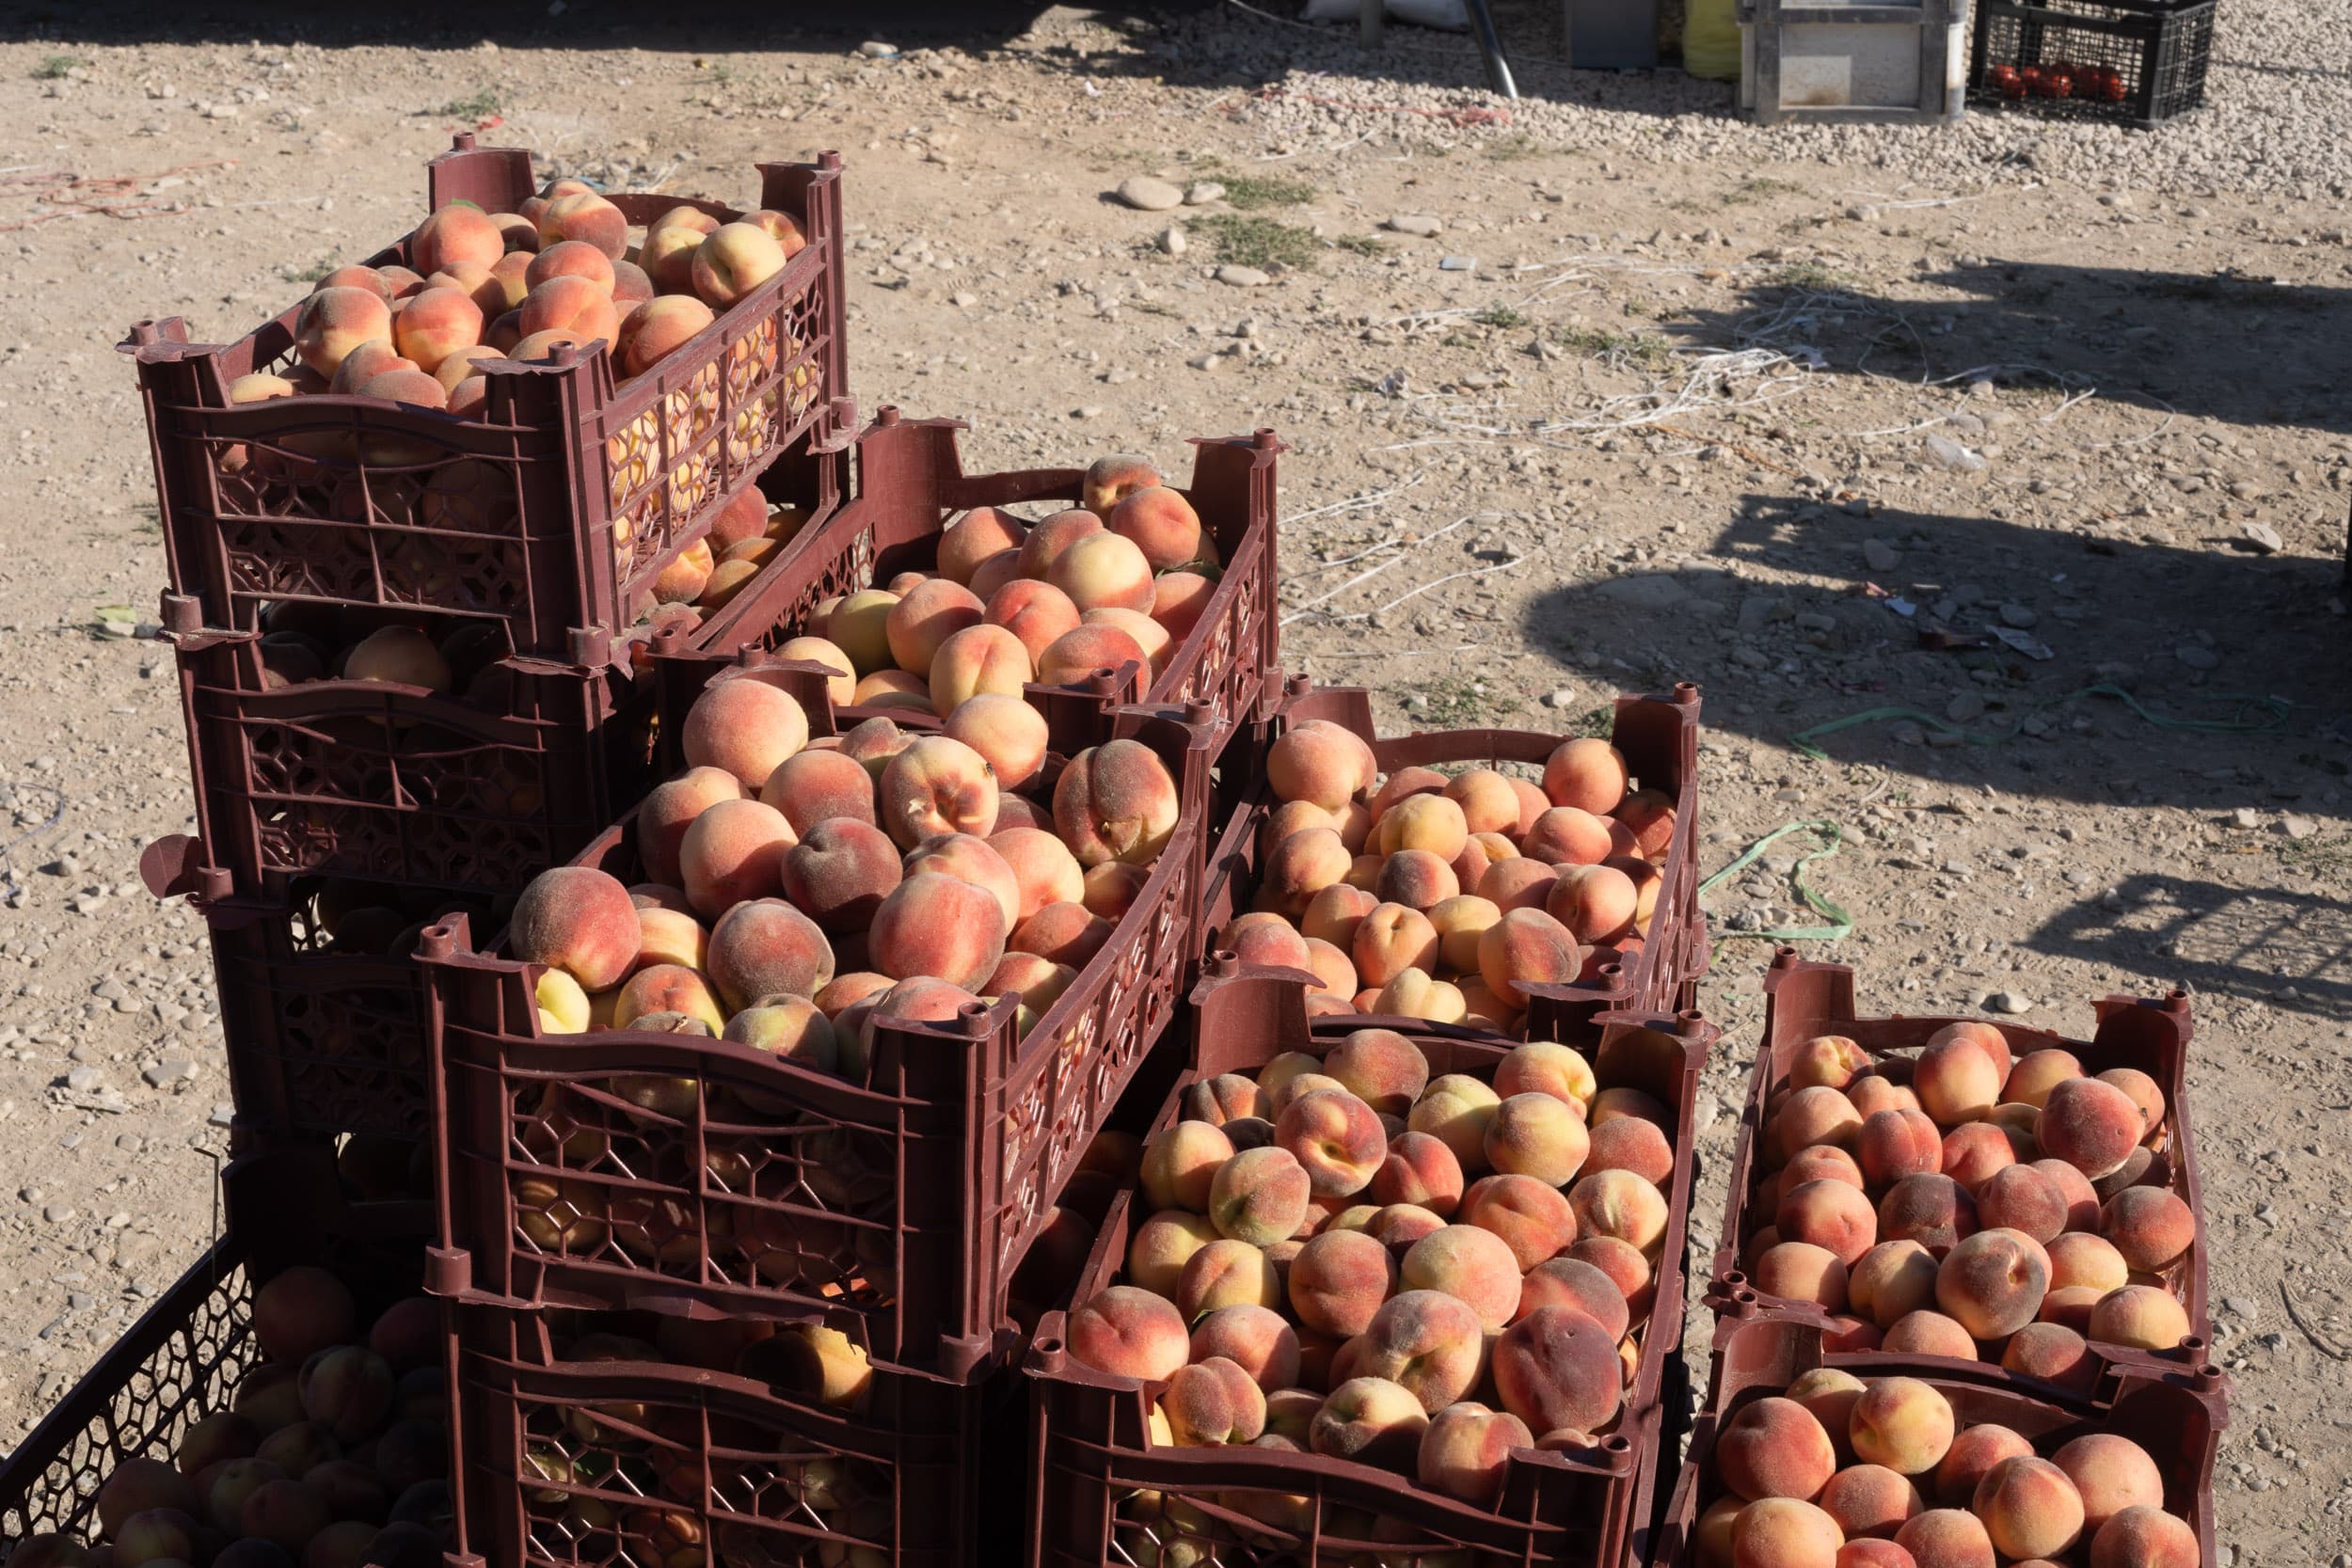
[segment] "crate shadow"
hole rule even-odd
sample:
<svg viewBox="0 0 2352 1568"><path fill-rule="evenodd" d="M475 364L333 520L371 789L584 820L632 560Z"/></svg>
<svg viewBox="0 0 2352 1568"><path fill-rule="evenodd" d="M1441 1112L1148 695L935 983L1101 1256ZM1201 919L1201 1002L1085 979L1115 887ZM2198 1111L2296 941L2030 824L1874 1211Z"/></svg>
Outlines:
<svg viewBox="0 0 2352 1568"><path fill-rule="evenodd" d="M2058 912L2024 939L2026 947L2051 956L2185 982L2199 990L2240 998L2329 1020L2352 1019L2352 907L2338 898L2272 887L2246 889L2159 873L2141 873L2118 883L2110 899L2087 900Z"/></svg>

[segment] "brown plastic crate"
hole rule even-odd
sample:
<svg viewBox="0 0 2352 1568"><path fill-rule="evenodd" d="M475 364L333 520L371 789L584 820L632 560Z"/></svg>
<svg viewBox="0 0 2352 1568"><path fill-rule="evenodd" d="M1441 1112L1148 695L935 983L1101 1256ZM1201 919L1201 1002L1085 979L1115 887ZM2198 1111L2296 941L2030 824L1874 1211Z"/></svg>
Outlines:
<svg viewBox="0 0 2352 1568"><path fill-rule="evenodd" d="M854 1084L726 1041L632 1032L542 1037L532 992L539 969L503 957L502 937L475 952L468 924L453 921L426 932L427 1038L443 1228L433 1290L469 1303L512 1307L647 1307L701 1314L829 1319L879 1359L959 1379L1006 1347L1010 1278L1076 1162L1176 1010L1183 974L1194 948L1203 851L1199 829L1221 728L1138 709L1094 712L1102 740L1126 734L1157 751L1180 784L1180 826L1101 953L1024 1037L1009 999L936 1025L876 1021L866 1079ZM676 1119L653 1115L614 1093L609 1081L647 1076L695 1083L695 1107ZM575 860L637 881L632 816ZM617 1201L646 1206L623 1237L587 1212ZM761 1112L711 1089L748 1090L771 1108ZM713 1172L707 1146L723 1139L731 1163ZM560 1150L581 1135L594 1147L569 1163Z"/></svg>
<svg viewBox="0 0 2352 1568"><path fill-rule="evenodd" d="M1724 1420L1752 1400L1779 1394L1804 1371L1828 1365L1866 1379L1904 1375L1933 1385L1949 1400L1961 1426L1997 1423L2019 1433L2044 1457L2076 1436L2098 1431L2126 1436L2146 1449L2164 1477L2166 1511L2185 1518L2199 1535L2201 1568L2219 1568L2214 1542L2212 1482L2219 1433L2228 1425L2227 1381L2209 1365L2191 1370L2119 1356L2104 1375L2097 1398L2075 1398L1980 1374L1981 1366L1940 1357L1841 1356L1828 1349L1820 1325L1768 1316L1722 1325L1716 1338L1716 1370L1708 1408L1697 1418L1651 1561L1652 1568L1698 1568L1694 1531L1701 1514L1724 1492L1712 1465L1712 1442Z"/></svg>
<svg viewBox="0 0 2352 1568"><path fill-rule="evenodd" d="M757 641L740 627L763 627L772 644L799 634L819 600L885 582L901 571L933 568L938 536L958 514L974 507L1079 501L1085 472L1074 468L966 475L961 466L956 436L968 425L954 420L903 420L897 408L885 405L855 441L857 496L826 524L803 531L718 619L713 630L734 647ZM1276 563L1277 459L1283 448L1269 428L1247 437L1196 438L1192 480L1183 490L1218 546L1222 575L1198 625L1173 651L1157 679L1139 670L1113 683L1120 699L1159 704L1208 703L1216 719L1241 728L1256 719L1266 672L1279 669Z"/></svg>
<svg viewBox="0 0 2352 1568"><path fill-rule="evenodd" d="M172 591L199 602L207 626L252 631L261 604L277 599L434 611L505 623L513 653L586 668L611 663L652 578L796 439L828 419L848 429L839 156L826 152L816 165L759 164L762 205L793 215L809 242L787 267L649 372L618 386L608 354L567 348L536 364L489 360L487 417L477 420L356 396L322 395L230 407L227 388L239 375L278 367L292 356L297 306L230 345L191 345L179 319L136 324L124 349L135 356L149 424ZM492 212L514 211L534 189L527 150L479 148L466 133L428 166L428 210L463 198ZM719 202L623 192L610 198L637 225L683 203L725 220L738 214ZM328 460L314 451L347 440L358 457ZM407 238L370 261L406 261Z"/></svg>
<svg viewBox="0 0 2352 1568"><path fill-rule="evenodd" d="M1697 747L1700 697L1697 686L1682 682L1671 697L1618 697L1611 740L1625 755L1634 779L1674 794L1677 816L1650 931L1641 950L1612 974L1604 962L1586 985L1536 989L1588 1013L1595 991L1610 993L1609 1006L1663 1011L1691 1007L1710 958L1705 922L1697 898ZM1368 740L1383 773L1407 767L1523 764L1538 766L1569 736L1518 730L1485 729L1419 733L1382 738L1375 731L1368 690L1351 687L1316 687L1307 676L1294 676L1279 684L1279 706L1248 741L1253 765L1286 725L1314 719L1336 722ZM1211 853L1201 933L1206 941L1248 909L1255 889L1263 824L1279 802L1261 777L1241 784L1238 802L1223 820ZM1372 1020L1365 1015L1332 1015L1317 1027L1350 1029L1373 1023L1407 1029L1423 1026L1419 1021Z"/></svg>
<svg viewBox="0 0 2352 1568"><path fill-rule="evenodd" d="M1425 1560L1611 1568L1645 1556L1661 1442L1671 1443L1680 1413L1663 1408L1661 1392L1679 1392L1685 1257L1692 1180L1696 1085L1716 1031L1692 1013L1600 1012L1574 1045L1593 1057L1604 1083L1634 1083L1676 1108L1676 1163L1653 1307L1620 1428L1589 1451L1517 1451L1509 1462L1501 1503L1486 1511L1426 1493L1391 1471L1322 1456L1237 1448L1154 1448L1147 1438L1156 1386L1090 1369L1066 1354L1063 1313L1044 1317L1025 1363L1035 1401L1028 1560L1031 1568L1104 1568L1153 1560L1250 1565ZM1200 1078L1256 1069L1286 1050L1326 1053L1338 1040L1311 1032L1304 1008L1309 976L1284 970L1241 968L1219 960L1192 994L1193 1055L1153 1120L1153 1131L1178 1120L1184 1089ZM1118 1280L1128 1248L1135 1194L1114 1197L1073 1296L1080 1302ZM1490 1071L1511 1047L1493 1036L1410 1027L1433 1071ZM1305 1528L1274 1526L1247 1513L1240 1499L1307 1499ZM1187 1505L1186 1522L1170 1524L1161 1507L1169 1499Z"/></svg>
<svg viewBox="0 0 2352 1568"><path fill-rule="evenodd" d="M1757 1155L1768 1102L1786 1079L1788 1057L1804 1042L1823 1034L1851 1037L1874 1057L1895 1057L1917 1051L1939 1029L1962 1020L1948 1017L1857 1018L1852 967L1803 959L1793 948L1781 948L1765 976L1767 1006L1762 1040L1741 1113L1723 1232L1711 1269L1709 1299L1764 1305L1850 1330L1857 1320L1820 1312L1812 1304L1758 1294L1740 1265L1745 1243L1761 1225L1750 1206L1762 1174ZM2159 1001L2112 996L2094 1003L2095 1029L2090 1040L2078 1040L2016 1022L1984 1019L2009 1038L2014 1056L2047 1047L2071 1051L2094 1073L2111 1067L2132 1067L2153 1077L2167 1098L2168 1138L2142 1180L2181 1196L2197 1220L2198 1239L2167 1282L2186 1309L2191 1334L2171 1356L2201 1362L2213 1337L2207 1304L2206 1228L2186 1096L2185 1063L2193 1024L2188 996L2177 990ZM1984 1369L2036 1387L2046 1386L1998 1370L1996 1356L1985 1363L1917 1357ZM2109 1355L2122 1347L2100 1346Z"/></svg>
<svg viewBox="0 0 2352 1568"><path fill-rule="evenodd" d="M959 1384L878 1364L866 1397L854 1411L836 1408L759 1379L664 1362L564 1361L556 1353L564 1345L548 1313L453 1305L452 1348L456 1397L453 1477L460 1540L450 1568L572 1568L580 1564L675 1562L682 1541L708 1549L717 1562L748 1564L867 1560L898 1568L961 1568L995 1560L996 1544L974 1538L992 1418L1018 1387L1001 1377ZM666 1552L656 1532L675 1529Z"/></svg>
<svg viewBox="0 0 2352 1568"><path fill-rule="evenodd" d="M229 1407L239 1381L264 1358L251 1336L252 1290L293 1263L327 1263L378 1307L415 1291L430 1213L425 1205L343 1205L323 1151L289 1151L239 1158L221 1172L228 1230L109 1348L0 1465L0 1542L11 1546L32 1535L57 1532L95 1540L97 1489L125 1459L142 1456L164 1458L189 1428L206 1416Z"/></svg>

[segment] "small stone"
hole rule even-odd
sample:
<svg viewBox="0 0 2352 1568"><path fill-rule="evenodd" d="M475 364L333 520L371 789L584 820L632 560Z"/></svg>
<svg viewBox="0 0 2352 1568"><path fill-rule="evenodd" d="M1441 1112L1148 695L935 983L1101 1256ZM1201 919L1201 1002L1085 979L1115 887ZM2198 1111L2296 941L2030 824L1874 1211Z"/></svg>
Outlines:
<svg viewBox="0 0 2352 1568"><path fill-rule="evenodd" d="M2004 990L1993 994L1986 999L1985 1005L1990 1010L2008 1015L2021 1015L2030 1010L2035 1004L2029 999L2013 991Z"/></svg>
<svg viewBox="0 0 2352 1568"><path fill-rule="evenodd" d="M2005 626L2020 629L2030 628L2038 623L2038 614L2026 606L2005 602L1998 607L1998 614Z"/></svg>
<svg viewBox="0 0 2352 1568"><path fill-rule="evenodd" d="M1574 688L1562 687L1553 689L1542 699L1543 705L1555 710L1565 710L1574 706L1578 700L1578 694Z"/></svg>
<svg viewBox="0 0 2352 1568"><path fill-rule="evenodd" d="M896 57L899 52L896 46L882 40L867 40L859 44L857 53L866 57L881 59Z"/></svg>
<svg viewBox="0 0 2352 1568"><path fill-rule="evenodd" d="M2216 669L2219 661L2218 657L2212 651L2196 644L2185 644L2175 648L2175 656L2179 662L2194 670L2208 671Z"/></svg>
<svg viewBox="0 0 2352 1568"><path fill-rule="evenodd" d="M69 1205L53 1204L43 1207L42 1217L45 1222L54 1225L62 1225L70 1222L76 1217L76 1210Z"/></svg>
<svg viewBox="0 0 2352 1568"><path fill-rule="evenodd" d="M1953 723L1963 724L1974 721L1985 712L1986 706L1982 697L1973 692L1963 692L1952 698L1946 705L1945 718Z"/></svg>
<svg viewBox="0 0 2352 1568"><path fill-rule="evenodd" d="M2223 1297L2224 1308L2236 1316L2249 1316L2257 1310L2257 1304L2249 1298L2233 1295Z"/></svg>
<svg viewBox="0 0 2352 1568"><path fill-rule="evenodd" d="M1119 199L1131 208L1150 212L1168 211L1184 205L1184 192L1180 187L1152 176L1140 175L1122 180L1116 192Z"/></svg>
<svg viewBox="0 0 2352 1568"><path fill-rule="evenodd" d="M143 1076L152 1087L163 1088L183 1082L192 1082L198 1074L198 1066L193 1060L183 1057L167 1057L145 1069Z"/></svg>
<svg viewBox="0 0 2352 1568"><path fill-rule="evenodd" d="M1396 214L1385 220L1384 227L1392 231L1417 237L1435 237L1442 231L1443 226L1442 220L1433 214Z"/></svg>
<svg viewBox="0 0 2352 1568"><path fill-rule="evenodd" d="M2261 555L2271 555L2279 552L2284 548L2282 538L2273 527L2258 521L2242 522L2239 529L2241 547Z"/></svg>
<svg viewBox="0 0 2352 1568"><path fill-rule="evenodd" d="M1261 269L1236 264L1228 263L1217 267L1214 275L1216 281L1234 287L1261 287L1270 282L1270 275Z"/></svg>
<svg viewBox="0 0 2352 1568"><path fill-rule="evenodd" d="M1961 472L1978 472L1986 468L1985 457L1959 443L1938 435L1931 434L1925 439L1926 449L1931 460L1950 470Z"/></svg>
<svg viewBox="0 0 2352 1568"><path fill-rule="evenodd" d="M1861 547L1867 564L1872 571L1892 572L1901 562L1900 552L1885 542L1873 538L1864 540Z"/></svg>
<svg viewBox="0 0 2352 1568"><path fill-rule="evenodd" d="M213 1107L208 1119L208 1125L224 1129L232 1126L236 1110L233 1103L220 1102Z"/></svg>
<svg viewBox="0 0 2352 1568"><path fill-rule="evenodd" d="M2254 829L2260 825L2259 814L2251 808L2241 807L2233 810L2231 816L2231 826L2241 829Z"/></svg>
<svg viewBox="0 0 2352 1568"><path fill-rule="evenodd" d="M2285 814L2280 820L2280 829L2290 839L2302 840L2312 837L2317 831L2317 822L2310 817L2294 814Z"/></svg>
<svg viewBox="0 0 2352 1568"><path fill-rule="evenodd" d="M1441 258L1439 264L1439 270L1451 272L1474 272L1478 266L1477 257L1457 255Z"/></svg>
<svg viewBox="0 0 2352 1568"><path fill-rule="evenodd" d="M1196 356L1186 361L1187 367L1205 372L1215 372L1222 368L1227 361L1227 356L1212 352Z"/></svg>
<svg viewBox="0 0 2352 1568"><path fill-rule="evenodd" d="M979 303L978 295L967 291L958 291L950 296L950 303L960 309L970 309Z"/></svg>
<svg viewBox="0 0 2352 1568"><path fill-rule="evenodd" d="M1104 411L1101 405L1083 405L1073 410L1071 417L1077 420L1089 420L1100 417Z"/></svg>
<svg viewBox="0 0 2352 1568"><path fill-rule="evenodd" d="M66 1075L66 1087L72 1092L85 1094L96 1093L103 1086L103 1077L97 1068L85 1066L74 1068Z"/></svg>
<svg viewBox="0 0 2352 1568"><path fill-rule="evenodd" d="M1195 182L1184 193L1184 205L1200 206L1225 199L1226 187L1218 182Z"/></svg>
<svg viewBox="0 0 2352 1568"><path fill-rule="evenodd" d="M1919 725L1906 722L1893 726L1892 736L1897 744L1907 746L1919 746L1925 743L1925 732Z"/></svg>
<svg viewBox="0 0 2352 1568"><path fill-rule="evenodd" d="M1172 256L1182 256L1188 250L1188 241L1185 231L1181 226L1172 225L1158 235L1157 243L1160 249L1166 254Z"/></svg>

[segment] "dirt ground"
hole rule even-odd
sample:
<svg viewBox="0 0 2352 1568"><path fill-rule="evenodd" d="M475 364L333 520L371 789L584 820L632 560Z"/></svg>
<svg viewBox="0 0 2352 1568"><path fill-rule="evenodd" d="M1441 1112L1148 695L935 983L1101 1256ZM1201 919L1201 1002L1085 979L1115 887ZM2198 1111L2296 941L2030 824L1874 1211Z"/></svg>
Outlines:
<svg viewBox="0 0 2352 1568"><path fill-rule="evenodd" d="M156 43L123 6L9 27L0 55L0 277L17 307L0 339L8 529L0 558L0 981L1 1446L21 1433L206 1243L228 1093L208 958L196 921L138 887L140 847L190 823L185 756L167 654L136 635L165 578L134 377L110 348L135 318L184 314L196 338L229 339L421 216L421 164L465 126L613 186L747 197L752 161L839 148L849 162L853 388L862 404L966 417L975 471L1139 449L1182 467L1186 436L1280 431L1286 664L1375 690L1391 727L1580 725L1618 692L1703 683L1707 869L1788 822L1835 823L1842 847L1801 874L1853 918L1851 935L1802 946L1858 965L1871 1008L1935 1012L2002 1007L2081 1034L2094 996L2189 988L2198 1012L2192 1106L2206 1193L2218 1351L2237 1391L2217 1482L2226 1563L2344 1565L2352 1528L2352 1440L2342 1394L2352 1347L2352 1229L2339 1175L2352 1152L2352 851L2343 554L2352 483L2352 283L2347 145L2297 148L2293 169L2187 127L2153 136L1975 121L1956 132L1763 133L1726 115L1727 88L1680 79L1521 74L1553 97L1498 116L1452 40L1350 83L1347 51L1227 8L1143 24L1029 8L965 49L862 56L854 35L769 40L650 33L588 4L485 41L453 20L423 47L322 47L274 23L183 17ZM1825 925L1796 892L1797 833L1709 895L1716 962L1702 997L1726 1045L1708 1077L1697 1235L1712 1236L1773 928ZM1131 210L1110 193L1152 172L1226 194L1174 214ZM2244 124L2276 78L2250 68L2216 76ZM1869 712L1810 752L1796 733Z"/></svg>

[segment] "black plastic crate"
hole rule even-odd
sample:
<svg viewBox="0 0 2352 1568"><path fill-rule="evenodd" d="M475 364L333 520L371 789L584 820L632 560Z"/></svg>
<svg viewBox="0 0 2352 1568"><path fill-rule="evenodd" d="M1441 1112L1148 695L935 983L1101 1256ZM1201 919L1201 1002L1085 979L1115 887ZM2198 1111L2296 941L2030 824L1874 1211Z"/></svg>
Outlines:
<svg viewBox="0 0 2352 1568"><path fill-rule="evenodd" d="M1977 0L1968 99L1972 104L2019 109L2049 117L2154 127L2202 106L2217 0Z"/></svg>

